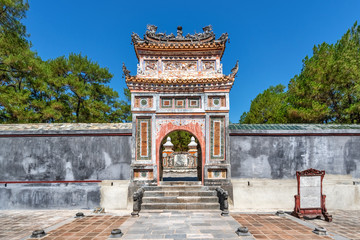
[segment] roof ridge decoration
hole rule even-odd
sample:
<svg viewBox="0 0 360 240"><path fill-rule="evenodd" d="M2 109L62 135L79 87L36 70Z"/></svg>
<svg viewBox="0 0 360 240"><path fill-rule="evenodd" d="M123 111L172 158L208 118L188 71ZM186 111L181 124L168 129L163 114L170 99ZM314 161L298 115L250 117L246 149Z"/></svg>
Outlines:
<svg viewBox="0 0 360 240"><path fill-rule="evenodd" d="M144 44L155 43L167 44L176 43L182 44L191 43L213 43L211 42L220 43L225 43L228 39L228 33L223 33L216 41L214 32L212 30L212 26L210 25L204 27L202 33L186 34L188 35L184 36L183 35L182 25L177 27L177 34L175 35L172 33L168 35L165 33L157 33L157 26L153 25L147 25L147 30L145 34L143 39L136 33L133 32L131 36L133 45L141 44L146 43Z"/></svg>

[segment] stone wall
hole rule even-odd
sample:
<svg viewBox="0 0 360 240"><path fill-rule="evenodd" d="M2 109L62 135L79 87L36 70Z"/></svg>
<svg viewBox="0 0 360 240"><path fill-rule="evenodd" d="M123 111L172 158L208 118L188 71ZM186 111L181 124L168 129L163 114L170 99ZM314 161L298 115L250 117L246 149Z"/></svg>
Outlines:
<svg viewBox="0 0 360 240"><path fill-rule="evenodd" d="M327 174L345 175L350 174L354 178L360 178L360 129L318 129L313 125L309 125L312 127L303 127L302 130L256 130L230 129L230 141L231 175L232 178L258 178L281 179L291 179L295 178L296 171L304 170L310 168L325 170Z"/></svg>
<svg viewBox="0 0 360 240"><path fill-rule="evenodd" d="M100 205L100 188L99 183L28 183L24 184L0 184L0 209L85 209L94 208Z"/></svg>
<svg viewBox="0 0 360 240"><path fill-rule="evenodd" d="M297 193L297 183L296 179L283 179L237 178L231 180L233 187L233 204L231 207L236 211L275 211L280 209L288 211L293 211L295 204L294 197ZM354 179L349 175L334 175L326 174L323 181L323 192L326 196L326 208L331 212L336 209L349 210L360 210L360 181Z"/></svg>
<svg viewBox="0 0 360 240"><path fill-rule="evenodd" d="M131 144L131 124L28 124L24 125L18 124L16 125L0 125L0 209L16 209L83 208L92 208L100 205L101 192L99 183L81 182L85 180L130 180ZM22 182L20 183L8 183L10 182ZM65 183L60 181L70 181Z"/></svg>
<svg viewBox="0 0 360 240"><path fill-rule="evenodd" d="M0 129L0 181L48 180L103 180L108 179L121 180L125 180L129 179L131 156L131 129L119 125L118 130L114 127L110 128L109 124L104 124L103 128L95 127L91 124L92 127L80 126L76 127L76 124L63 124L64 128L53 126L49 129L43 129L40 124L32 129L27 129L13 130L8 126L0 126L7 129ZM108 125L108 129L103 129Z"/></svg>

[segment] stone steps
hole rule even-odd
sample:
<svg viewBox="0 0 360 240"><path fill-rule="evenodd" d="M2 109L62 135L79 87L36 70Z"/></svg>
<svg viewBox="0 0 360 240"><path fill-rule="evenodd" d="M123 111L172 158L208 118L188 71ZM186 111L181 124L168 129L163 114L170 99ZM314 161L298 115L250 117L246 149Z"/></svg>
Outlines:
<svg viewBox="0 0 360 240"><path fill-rule="evenodd" d="M210 188L202 186L200 182L195 181L191 182L181 181L174 182L160 182L159 186L144 186L145 192L142 201L141 209L146 211L147 210L193 210L219 210L220 208L216 191Z"/></svg>
<svg viewBox="0 0 360 240"><path fill-rule="evenodd" d="M168 185L170 186L164 185L160 185L162 186L145 186L143 187L145 191L193 191L208 190L208 188L201 186L197 186L189 185L191 186L181 185Z"/></svg>
<svg viewBox="0 0 360 240"><path fill-rule="evenodd" d="M219 203L143 203L142 206L142 210L200 210L200 209L204 210L208 209L215 210L219 210L220 206L219 207Z"/></svg>
<svg viewBox="0 0 360 240"><path fill-rule="evenodd" d="M143 203L218 203L218 198L215 196L187 196L183 197L177 196L173 196L175 197L143 197Z"/></svg>
<svg viewBox="0 0 360 240"><path fill-rule="evenodd" d="M144 197L150 197L161 196L165 197L170 196L177 196L181 197L186 196L217 196L217 194L215 191L211 191L207 190L205 191L145 191L144 193Z"/></svg>
<svg viewBox="0 0 360 240"><path fill-rule="evenodd" d="M160 184L160 186L175 186L173 185L177 186L184 185L189 186L193 186L193 185L197 186L201 186L201 181L161 181Z"/></svg>

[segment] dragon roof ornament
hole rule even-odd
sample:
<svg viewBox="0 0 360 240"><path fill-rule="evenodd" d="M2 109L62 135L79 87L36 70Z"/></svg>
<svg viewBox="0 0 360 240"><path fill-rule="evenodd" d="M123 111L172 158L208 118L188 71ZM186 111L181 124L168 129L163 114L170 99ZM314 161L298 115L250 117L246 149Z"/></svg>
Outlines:
<svg viewBox="0 0 360 240"><path fill-rule="evenodd" d="M225 43L228 39L228 34L224 33L217 39L215 39L215 35L213 31L211 25L205 26L202 33L188 34L185 36L183 36L182 26L177 26L177 34L175 35L172 33L168 35L165 33L157 33L157 26L153 25L147 25L147 30L145 34L143 39L136 33L132 33L131 38L132 36L132 43L136 45L137 44L146 43L144 44L153 43L177 43L181 44L192 43L213 43L211 42L220 43Z"/></svg>

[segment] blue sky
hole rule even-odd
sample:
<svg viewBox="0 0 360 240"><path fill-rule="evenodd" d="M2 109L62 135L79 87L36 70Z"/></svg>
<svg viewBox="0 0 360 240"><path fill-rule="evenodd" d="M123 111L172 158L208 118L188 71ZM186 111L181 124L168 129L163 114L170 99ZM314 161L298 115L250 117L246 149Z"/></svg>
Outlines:
<svg viewBox="0 0 360 240"><path fill-rule="evenodd" d="M252 100L260 93L272 85L282 84L286 86L291 78L300 72L302 65L302 59L307 55L311 56L313 46L323 42L334 43L356 22L360 20L360 0L317 0L279 1L275 0L253 1L184 1L158 1L82 0L60 0L56 1L42 0L29 0L30 6L25 24L35 51L45 60L68 54L72 52L82 54L99 63L103 67L107 67L114 76L109 85L121 95L126 84L122 76L121 66L124 61L133 75L135 74L137 61L130 37L131 33L135 32L142 36L145 32L147 24L154 24L158 26L158 31L169 33L176 33L176 26L183 26L184 36L188 33L201 32L204 26L211 24L218 38L224 31L229 34L230 40L222 60L224 73L229 74L236 61L239 60L239 72L230 94L230 118L231 122L237 122L244 111L248 111Z"/></svg>

